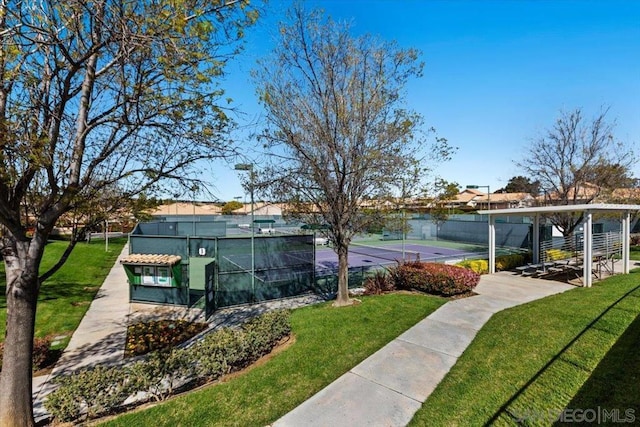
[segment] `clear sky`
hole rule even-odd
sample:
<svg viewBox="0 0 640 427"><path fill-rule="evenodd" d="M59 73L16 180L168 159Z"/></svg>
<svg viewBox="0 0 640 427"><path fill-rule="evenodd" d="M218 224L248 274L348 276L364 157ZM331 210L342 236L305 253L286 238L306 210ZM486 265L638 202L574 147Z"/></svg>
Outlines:
<svg viewBox="0 0 640 427"><path fill-rule="evenodd" d="M632 0L519 1L321 0L305 2L306 9L320 7L335 20L351 22L353 35L371 33L388 40L396 40L400 46L420 49L425 64L424 76L412 82L407 89L408 106L424 116L426 128L432 126L458 150L452 161L439 165L436 171L442 177L462 185L489 185L492 191L504 186L512 176L521 174L513 162L520 159L529 142L552 125L561 110L582 108L587 118L598 114L603 106L610 108L608 118L616 121L616 137L635 146L640 155L640 1ZM224 87L243 114L236 119L245 129L237 138L244 139L255 128L251 123L259 122L262 112L249 74L257 59L266 55L276 43L277 25L284 17L291 1L271 0L266 7L266 14L257 26L248 30L246 51L230 64ZM227 164L219 163L214 168L214 194L224 202L245 194L240 183L240 174ZM252 141L243 141L244 150L250 158L259 159L261 155ZM640 166L633 169L635 177L640 177Z"/></svg>

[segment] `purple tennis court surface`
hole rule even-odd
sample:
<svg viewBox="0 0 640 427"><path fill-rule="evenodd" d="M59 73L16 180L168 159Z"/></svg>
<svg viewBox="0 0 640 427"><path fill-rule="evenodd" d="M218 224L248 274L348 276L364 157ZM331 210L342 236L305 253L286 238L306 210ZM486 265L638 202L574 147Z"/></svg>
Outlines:
<svg viewBox="0 0 640 427"><path fill-rule="evenodd" d="M367 246L351 245L349 255L349 267L361 267L381 265L389 265L394 264L394 260L402 260L402 245ZM418 256L421 261L442 261L450 259L463 258L478 253L463 250L429 246L414 244L404 244L406 259L413 260ZM330 248L318 248L316 252L316 267L322 269L336 269L338 266L337 254Z"/></svg>

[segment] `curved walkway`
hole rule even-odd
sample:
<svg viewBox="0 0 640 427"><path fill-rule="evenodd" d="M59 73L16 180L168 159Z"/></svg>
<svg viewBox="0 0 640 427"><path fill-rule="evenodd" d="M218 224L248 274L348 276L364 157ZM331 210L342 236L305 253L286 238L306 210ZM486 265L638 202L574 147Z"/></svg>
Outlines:
<svg viewBox="0 0 640 427"><path fill-rule="evenodd" d="M507 272L483 276L475 290L479 295L463 299L450 301L289 413L274 423L273 427L298 426L405 426L472 341L476 334L494 313L511 307L572 289L573 286L563 283L517 276Z"/></svg>

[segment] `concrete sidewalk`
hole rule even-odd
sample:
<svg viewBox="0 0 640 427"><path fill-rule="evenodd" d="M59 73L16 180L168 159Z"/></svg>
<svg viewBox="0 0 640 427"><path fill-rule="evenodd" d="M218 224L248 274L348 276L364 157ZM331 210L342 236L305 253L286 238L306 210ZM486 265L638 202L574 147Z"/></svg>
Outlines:
<svg viewBox="0 0 640 427"><path fill-rule="evenodd" d="M564 283L523 277L506 272L492 275L483 275L475 290L479 295L463 299L450 301L299 406L274 423L273 427L300 426L405 426L462 354L480 329L495 312L571 289L575 287Z"/></svg>
<svg viewBox="0 0 640 427"><path fill-rule="evenodd" d="M128 245L125 246L106 278L78 327L74 332L67 346L50 375L33 378L34 417L38 420L49 417L43 405L43 398L55 388L49 380L56 376L71 373L79 369L99 364L116 363L120 362L123 356L126 337L126 324L130 308L126 273L120 264L120 260L128 254Z"/></svg>

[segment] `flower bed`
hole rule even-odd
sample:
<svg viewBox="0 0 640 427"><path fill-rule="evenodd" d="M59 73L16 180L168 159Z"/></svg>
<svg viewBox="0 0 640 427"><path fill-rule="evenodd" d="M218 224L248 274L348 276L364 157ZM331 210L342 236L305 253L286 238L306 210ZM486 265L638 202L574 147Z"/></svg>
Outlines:
<svg viewBox="0 0 640 427"><path fill-rule="evenodd" d="M172 347L186 341L206 329L207 325L204 323L195 323L184 320L159 320L134 324L128 327L125 351L125 357L131 357L146 354L152 351Z"/></svg>

